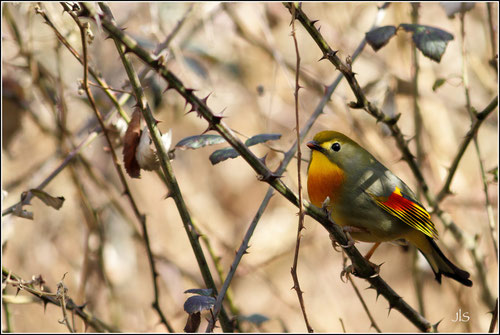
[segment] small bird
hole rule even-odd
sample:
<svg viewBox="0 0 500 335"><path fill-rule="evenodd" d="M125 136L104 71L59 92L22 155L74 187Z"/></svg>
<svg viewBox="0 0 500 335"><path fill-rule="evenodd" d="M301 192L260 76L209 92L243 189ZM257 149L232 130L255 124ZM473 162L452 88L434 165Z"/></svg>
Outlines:
<svg viewBox="0 0 500 335"><path fill-rule="evenodd" d="M331 214L332 219L344 229L355 240L376 243L364 258L369 259L381 242L404 239L416 246L428 261L435 275L435 279L441 284L441 275L449 277L466 286L472 286L469 273L459 268L446 258L435 242L438 237L438 233L427 210L416 200L416 196L407 185L363 148L344 134L334 131L321 131L307 145L312 151L308 171L307 187L310 200L316 207L325 207Z"/></svg>

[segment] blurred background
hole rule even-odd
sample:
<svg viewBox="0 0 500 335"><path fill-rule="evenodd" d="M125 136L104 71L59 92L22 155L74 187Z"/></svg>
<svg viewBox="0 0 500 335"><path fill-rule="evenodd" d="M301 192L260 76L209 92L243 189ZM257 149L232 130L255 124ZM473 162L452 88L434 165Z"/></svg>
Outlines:
<svg viewBox="0 0 500 335"><path fill-rule="evenodd" d="M52 291L64 275L69 296L101 320L125 332L166 332L151 304L154 298L150 269L140 227L119 180L102 135L81 150L81 157L67 167L44 189L48 194L66 198L59 211L34 198L26 209L34 213L34 221L10 215L2 217L2 265L27 281L40 274ZM291 35L290 12L280 3L109 3L118 25L151 52L169 36L171 40L165 55L169 69L201 98L211 93L208 103L213 112L223 112L224 122L244 139L260 133L281 133L281 139L250 148L260 157L268 153L266 163L273 171L295 140L294 83L295 50ZM32 3L2 3L2 211L19 201L21 193L37 186L52 173L74 147L86 140L97 122L79 83L83 78L83 67L60 42ZM306 330L290 273L297 231L297 208L276 194L263 214L231 285L232 299L241 316L261 315L269 319L263 323L241 322L243 332L302 332ZM226 273L268 188L241 157L212 165L207 157L225 144L193 150L176 150L172 166L190 213ZM423 120L423 174L434 195L440 190L461 142L471 125L462 82L462 54L459 13L450 19L441 4L421 4L419 22L454 34L439 64L419 54L419 104ZM183 310L187 289L205 287L174 201L164 198L168 191L153 172L142 171L140 179L126 178L141 212L146 214L151 245L160 277L160 306L175 330L181 333L188 315ZM316 332L375 332L350 283L341 281L342 254L333 250L327 231L306 216L299 259L298 274L310 323ZM440 332L487 332L491 321L490 307L485 304L472 257L436 217L441 247L449 258L471 273L474 286L469 289L445 277L439 286L424 259L415 263L421 269L425 315L432 324L440 321ZM414 135L411 34L401 31L383 48L375 53L368 45L352 67L369 99L390 114L402 113L398 124L408 139ZM452 193L440 205L464 232L476 241L493 299L498 296L498 266L491 237L477 152L472 143L467 149L451 185ZM355 96L343 80L306 139L323 129L336 129L356 140L416 191L418 184L387 130L364 111L347 108ZM497 72L489 63L498 50L491 43L487 3L477 3L464 17L471 106L481 112L498 93ZM303 3L302 8L310 19L317 19L324 38L343 60L352 55L377 17L377 3ZM151 72L141 81L162 132L172 130L173 144L188 136L202 134L208 123L188 112L184 100L173 90L162 93L167 84ZM324 94L322 85L330 85L339 74L328 61L318 61L323 54L298 21L296 30L301 59L300 123L305 124ZM2 306L2 330L21 332L66 332L59 307L50 304L45 308L35 300L14 301ZM381 277L416 310L418 305L413 276L412 253L386 242L370 260L382 264ZM132 91L113 41L91 22L90 63L113 89ZM397 311L388 312L388 303L359 278L353 278L382 332L412 332L417 329ZM498 168L498 111L493 112L479 129L478 140L485 171ZM69 43L81 53L80 32L72 19L57 2L38 4ZM411 23L411 3L391 3L380 25ZM498 221L498 187L493 175L487 172L487 186L494 219ZM102 113L112 112L114 107L99 87L91 88ZM297 191L297 160L292 161L282 179L288 186ZM116 133L116 151L121 157L120 123L118 113L109 120ZM202 244L218 288L222 285L206 246ZM497 28L498 4L490 3L495 33ZM470 315L468 322L453 322L458 312ZM11 298L17 290L8 285L2 293ZM366 253L372 245L358 242L359 251ZM145 65L131 54L137 72ZM134 102L132 98L124 107L130 117ZM204 331L209 313L203 313L200 331ZM84 324L76 317L76 330L84 331ZM433 91L433 84L442 77L444 84ZM302 165L302 179L305 186L307 164ZM301 145L304 158L310 158L307 146ZM415 140L409 146L415 153Z"/></svg>

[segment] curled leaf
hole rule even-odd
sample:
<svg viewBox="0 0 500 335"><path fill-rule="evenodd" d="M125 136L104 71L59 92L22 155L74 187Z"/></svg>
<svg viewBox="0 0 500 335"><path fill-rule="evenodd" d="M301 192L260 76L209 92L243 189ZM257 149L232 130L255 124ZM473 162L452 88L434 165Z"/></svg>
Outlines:
<svg viewBox="0 0 500 335"><path fill-rule="evenodd" d="M388 43L391 38L396 34L396 26L383 26L373 29L366 33L365 37L368 44L376 51L377 51Z"/></svg>
<svg viewBox="0 0 500 335"><path fill-rule="evenodd" d="M408 32L413 32L412 38L417 48L427 57L439 63L449 41L454 39L453 35L441 29L424 25L414 24L400 24L401 28Z"/></svg>
<svg viewBox="0 0 500 335"><path fill-rule="evenodd" d="M61 208L66 198L62 197L54 197L43 191L38 189L30 189L30 192L36 197L43 201L45 204L58 210Z"/></svg>
<svg viewBox="0 0 500 335"><path fill-rule="evenodd" d="M169 131L161 136L161 140L163 144L165 151L169 151L171 146L172 140L172 131L170 128Z"/></svg>
<svg viewBox="0 0 500 335"><path fill-rule="evenodd" d="M260 134L252 137L245 141L245 145L249 147L254 145L272 140L277 140L281 138L281 134Z"/></svg>
<svg viewBox="0 0 500 335"><path fill-rule="evenodd" d="M149 132L146 125L142 131L138 146L137 147L135 155L135 158L142 169L150 171L157 169L159 165L158 156L157 158L156 150L153 149L152 145L152 141L149 135Z"/></svg>
<svg viewBox="0 0 500 335"><path fill-rule="evenodd" d="M227 148L220 149L215 151L209 156L210 162L214 165L230 158L235 158L239 156L239 153L231 147L227 147Z"/></svg>
<svg viewBox="0 0 500 335"><path fill-rule="evenodd" d="M442 78L437 78L432 87L432 89L434 92L441 86L446 82L446 80Z"/></svg>
<svg viewBox="0 0 500 335"><path fill-rule="evenodd" d="M208 145L213 145L223 143L226 141L222 136L218 135L209 135L205 134L203 135L198 135L187 137L178 142L175 147L183 150L186 149L196 149L204 147Z"/></svg>
<svg viewBox="0 0 500 335"><path fill-rule="evenodd" d="M222 161L226 160L230 158L235 158L239 156L239 154L236 150L231 147L221 149L217 150L212 153L209 158L212 164L214 165ZM281 138L281 134L261 134L253 136L245 141L245 145L248 147L268 141L273 140L277 140Z"/></svg>
<svg viewBox="0 0 500 335"><path fill-rule="evenodd" d="M135 178L140 178L140 168L139 164L136 159L136 152L140 139L141 127L140 129L141 121L141 114L140 110L136 109L133 113L132 117L125 134L124 141L123 153L124 161L125 168L130 177Z"/></svg>
<svg viewBox="0 0 500 335"><path fill-rule="evenodd" d="M216 301L216 299L210 296L199 295L195 295L188 298L184 304L184 309L187 313L191 314L205 310L207 310L211 309L214 305Z"/></svg>
<svg viewBox="0 0 500 335"><path fill-rule="evenodd" d="M183 292L186 293L191 293L206 296L211 296L213 293L213 289L189 289Z"/></svg>

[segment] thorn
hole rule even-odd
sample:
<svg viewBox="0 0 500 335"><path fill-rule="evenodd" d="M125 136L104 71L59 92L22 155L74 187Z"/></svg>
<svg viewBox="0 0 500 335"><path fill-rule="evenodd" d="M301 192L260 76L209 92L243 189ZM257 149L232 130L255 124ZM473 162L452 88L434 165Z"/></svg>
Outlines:
<svg viewBox="0 0 500 335"><path fill-rule="evenodd" d="M439 325L444 319L442 319L440 320L434 324L432 326L434 332L436 332L439 330L437 329Z"/></svg>
<svg viewBox="0 0 500 335"><path fill-rule="evenodd" d="M211 124L210 123L206 130L202 132L202 135L208 132L209 131L213 130L216 131L215 125Z"/></svg>
<svg viewBox="0 0 500 335"><path fill-rule="evenodd" d="M76 305L78 309L79 308L81 310L82 310L87 306L88 302L85 302L81 305Z"/></svg>
<svg viewBox="0 0 500 335"><path fill-rule="evenodd" d="M173 195L171 191L169 190L165 196L164 195L164 200L168 199L169 198L173 197Z"/></svg>
<svg viewBox="0 0 500 335"><path fill-rule="evenodd" d="M21 289L18 287L17 286L17 290L15 295L17 298L17 296Z"/></svg>
<svg viewBox="0 0 500 335"><path fill-rule="evenodd" d="M356 72L352 72L351 70L351 74L354 76L358 74Z"/></svg>
<svg viewBox="0 0 500 335"><path fill-rule="evenodd" d="M326 53L324 54L323 55L318 61L318 62L328 58Z"/></svg>
<svg viewBox="0 0 500 335"><path fill-rule="evenodd" d="M188 102L186 98L184 109L183 107L183 110L185 110L189 102ZM187 114L186 112L185 116Z"/></svg>
<svg viewBox="0 0 500 335"><path fill-rule="evenodd" d="M118 28L122 31L125 31L127 28L128 27L126 27Z"/></svg>
<svg viewBox="0 0 500 335"><path fill-rule="evenodd" d="M201 99L202 101L206 106L208 99L212 93L211 91L205 98Z"/></svg>
<svg viewBox="0 0 500 335"><path fill-rule="evenodd" d="M266 176L259 175L258 178L258 180L263 181L270 183L275 180L279 178L280 178L284 177L280 175L276 175L275 173L271 173Z"/></svg>
<svg viewBox="0 0 500 335"><path fill-rule="evenodd" d="M353 109L359 109L363 107L363 104L360 102L356 102L352 101L350 102L349 102L348 106Z"/></svg>
<svg viewBox="0 0 500 335"><path fill-rule="evenodd" d="M88 322L84 320L84 327L86 333L88 329Z"/></svg>
<svg viewBox="0 0 500 335"><path fill-rule="evenodd" d="M311 25L315 26L313 25L319 21L320 20L311 20L310 24L311 22Z"/></svg>
<svg viewBox="0 0 500 335"><path fill-rule="evenodd" d="M163 94L167 92L168 90L174 88L170 86L171 85L167 83L167 85L163 92L161 93Z"/></svg>
<svg viewBox="0 0 500 335"><path fill-rule="evenodd" d="M193 94L194 91L198 91L196 89L186 88L185 89L186 94Z"/></svg>
<svg viewBox="0 0 500 335"><path fill-rule="evenodd" d="M320 25L317 29L318 33L319 31L320 33L321 27Z"/></svg>
<svg viewBox="0 0 500 335"><path fill-rule="evenodd" d="M266 159L268 155L268 153L267 153L261 158L258 159L262 162L263 165L266 165Z"/></svg>
<svg viewBox="0 0 500 335"><path fill-rule="evenodd" d="M46 311L46 307L48 303L48 301L46 300L41 301L43 302L44 308L44 314Z"/></svg>
<svg viewBox="0 0 500 335"><path fill-rule="evenodd" d="M213 124L215 125L220 124L221 119L225 117L218 115L214 115L212 121Z"/></svg>
<svg viewBox="0 0 500 335"><path fill-rule="evenodd" d="M393 125L396 124L401 116L401 113L399 113L394 116L388 119L386 123L389 125Z"/></svg>
<svg viewBox="0 0 500 335"><path fill-rule="evenodd" d="M376 290L376 287L371 284L369 284L371 285L364 290L372 289Z"/></svg>

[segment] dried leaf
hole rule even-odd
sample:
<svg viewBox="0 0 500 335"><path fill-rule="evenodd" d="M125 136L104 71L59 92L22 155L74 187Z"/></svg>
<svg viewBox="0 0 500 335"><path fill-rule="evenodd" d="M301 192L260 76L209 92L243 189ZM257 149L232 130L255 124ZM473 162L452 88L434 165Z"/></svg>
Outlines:
<svg viewBox="0 0 500 335"><path fill-rule="evenodd" d="M217 150L212 153L209 158L212 164L214 165L222 161L226 160L230 158L235 158L239 156L239 154L236 150L231 147L221 149ZM276 140L281 138L281 134L261 134L253 136L245 141L245 145L248 147L261 143L271 140Z"/></svg>
<svg viewBox="0 0 500 335"><path fill-rule="evenodd" d="M218 135L194 135L196 136L191 136L183 139L176 144L175 147L183 150L186 149L196 149L204 147L208 145L213 145L223 143L226 141L222 136Z"/></svg>
<svg viewBox="0 0 500 335"><path fill-rule="evenodd" d="M258 326L259 326L263 323L269 320L269 318L264 315L260 314L252 314L247 316L243 315L238 316L238 319L242 321L247 321L255 324Z"/></svg>
<svg viewBox="0 0 500 335"><path fill-rule="evenodd" d="M189 314L184 330L187 333L195 333L197 330L199 326L201 321L201 317L199 312L195 312L197 313Z"/></svg>
<svg viewBox="0 0 500 335"><path fill-rule="evenodd" d="M374 29L366 33L365 36L367 43L376 51L377 51L388 43L391 38L396 34L396 26L383 26Z"/></svg>
<svg viewBox="0 0 500 335"><path fill-rule="evenodd" d="M254 145L272 140L277 140L281 138L281 134L260 134L252 137L245 141L245 145L249 147Z"/></svg>
<svg viewBox="0 0 500 335"><path fill-rule="evenodd" d="M441 86L446 82L446 80L442 78L437 78L439 79L436 79L432 87L432 89L434 92Z"/></svg>
<svg viewBox="0 0 500 335"><path fill-rule="evenodd" d="M61 208L66 198L62 197L54 197L45 192L41 190L35 189L30 189L30 192L35 196L41 200L47 205L52 207L58 210Z"/></svg>
<svg viewBox="0 0 500 335"><path fill-rule="evenodd" d="M424 25L414 24L400 24L401 28L408 32L413 32L412 38L417 48L427 57L439 63L449 41L454 39L453 35L441 29Z"/></svg>
<svg viewBox="0 0 500 335"><path fill-rule="evenodd" d="M239 156L239 154L236 150L231 147L227 147L227 148L220 149L215 151L209 156L210 162L214 165L230 158L235 158Z"/></svg>
<svg viewBox="0 0 500 335"><path fill-rule="evenodd" d="M145 170L152 171L159 167L159 163L157 155L156 150L153 149L152 145L152 141L149 135L149 132L146 125L142 131L138 146L136 150L135 157L140 167Z"/></svg>
<svg viewBox="0 0 500 335"><path fill-rule="evenodd" d="M210 296L199 295L195 295L188 298L184 304L184 309L187 313L191 314L205 310L208 310L213 307L216 301L216 299Z"/></svg>
<svg viewBox="0 0 500 335"><path fill-rule="evenodd" d="M125 168L130 177L135 178L140 178L140 168L139 164L136 159L136 152L140 139L141 127L141 113L139 109L137 109L133 112L132 117L125 134L124 141L123 153L124 161Z"/></svg>

